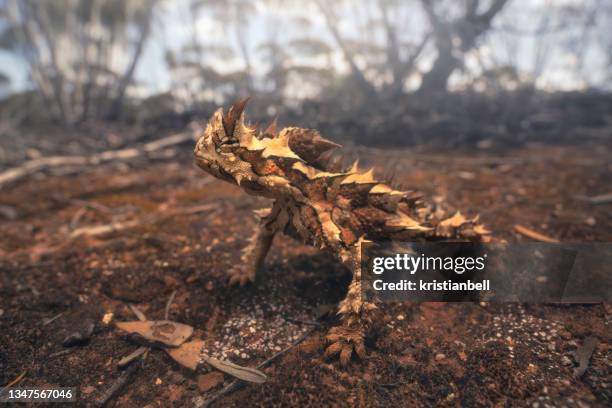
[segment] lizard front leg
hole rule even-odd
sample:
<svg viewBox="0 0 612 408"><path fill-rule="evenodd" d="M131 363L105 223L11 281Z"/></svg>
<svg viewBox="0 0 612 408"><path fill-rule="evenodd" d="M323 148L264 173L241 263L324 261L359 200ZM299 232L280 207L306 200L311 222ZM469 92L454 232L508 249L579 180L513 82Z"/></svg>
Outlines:
<svg viewBox="0 0 612 408"><path fill-rule="evenodd" d="M346 297L339 305L338 313L342 322L342 326L332 327L325 338L331 343L327 348L324 354L328 357L339 354L341 364L347 364L353 352L363 358L366 354L364 342L364 337L372 322L373 313L376 308L376 304L364 301L361 284L361 239L347 251L340 252L339 256L343 262L351 271L353 275Z"/></svg>
<svg viewBox="0 0 612 408"><path fill-rule="evenodd" d="M235 266L228 271L230 285L240 284L241 286L249 282L254 283L256 275L263 265L266 256L270 248L276 233L284 227L283 209L276 203L269 209L256 211L256 214L260 217L260 221L253 236L250 238L249 243L244 249L240 260L240 264Z"/></svg>

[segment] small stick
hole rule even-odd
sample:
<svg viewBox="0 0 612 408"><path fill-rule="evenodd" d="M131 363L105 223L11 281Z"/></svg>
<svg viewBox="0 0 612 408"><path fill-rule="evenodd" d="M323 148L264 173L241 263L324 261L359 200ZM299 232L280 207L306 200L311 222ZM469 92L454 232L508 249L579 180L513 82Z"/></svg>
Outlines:
<svg viewBox="0 0 612 408"><path fill-rule="evenodd" d="M122 358L117 364L117 366L121 368L127 365L137 358L145 353L150 349L147 347L139 347L139 348L135 350L131 353L125 357Z"/></svg>
<svg viewBox="0 0 612 408"><path fill-rule="evenodd" d="M164 320L168 320L170 308L177 292L175 289L170 296L166 304L165 309Z"/></svg>
<svg viewBox="0 0 612 408"><path fill-rule="evenodd" d="M201 405L197 406L197 408L207 408L211 406L214 402L223 396L233 391L238 389L243 386L246 382L236 379L224 388L215 394ZM314 326L299 337L296 341L286 348L278 352L257 366L256 368L259 369L263 368L270 364L273 361L301 343L311 334L318 328Z"/></svg>
<svg viewBox="0 0 612 408"><path fill-rule="evenodd" d="M516 224L514 227L515 231L525 236L533 239L538 241L552 243L559 243L560 241L556 239L542 234L520 225Z"/></svg>
<svg viewBox="0 0 612 408"><path fill-rule="evenodd" d="M140 321L146 321L147 319L145 315L135 306L131 304L128 304L128 305L131 310L136 316Z"/></svg>
<svg viewBox="0 0 612 408"><path fill-rule="evenodd" d="M70 348L68 349L67 349L56 352L53 353L48 356L48 359L52 359L58 357L70 354L75 350L74 348Z"/></svg>
<svg viewBox="0 0 612 408"><path fill-rule="evenodd" d="M123 358L118 362L118 366L121 367L125 366L139 356L142 355L143 362L147 356L150 349L149 347L140 347L134 351L127 356ZM146 321L147 319L143 312L142 312L135 306L131 304L127 304L131 310L136 316L140 321Z"/></svg>
<svg viewBox="0 0 612 408"><path fill-rule="evenodd" d="M7 389L20 382L25 376L27 372L27 370L24 370L21 374L12 381L5 386L0 392L0 394L6 389Z"/></svg>
<svg viewBox="0 0 612 408"><path fill-rule="evenodd" d="M87 207L80 207L74 214L69 224L70 230L74 230L77 226L81 219L87 211Z"/></svg>
<svg viewBox="0 0 612 408"><path fill-rule="evenodd" d="M96 402L96 406L100 407L104 407L108 402L118 394L120 390L124 387L135 372L137 371L141 364L133 364L128 367L125 371L123 371L113 384Z"/></svg>
<svg viewBox="0 0 612 408"><path fill-rule="evenodd" d="M580 195L578 196L574 196L579 200L584 201L595 205L611 203L612 201L612 193L607 193L609 194L605 194L594 196L585 196Z"/></svg>
<svg viewBox="0 0 612 408"><path fill-rule="evenodd" d="M308 321L285 317L284 320L291 323L307 325L314 326L320 326L320 323L319 323L315 321Z"/></svg>
<svg viewBox="0 0 612 408"><path fill-rule="evenodd" d="M63 312L58 314L57 315L50 318L43 319L42 322L42 326L45 326L51 323L59 318L63 315Z"/></svg>

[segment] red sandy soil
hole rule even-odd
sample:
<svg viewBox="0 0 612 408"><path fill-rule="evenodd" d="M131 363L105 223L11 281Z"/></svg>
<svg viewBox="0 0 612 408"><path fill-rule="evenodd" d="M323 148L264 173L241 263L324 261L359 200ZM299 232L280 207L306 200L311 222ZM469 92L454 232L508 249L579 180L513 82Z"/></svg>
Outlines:
<svg viewBox="0 0 612 408"><path fill-rule="evenodd" d="M290 344L309 327L302 322L318 320L320 325L299 345L264 368L270 380L263 385L249 384L218 399L214 406L556 406L611 406L611 308L603 305L501 305L464 303L382 304L382 317L367 342L369 355L364 360L355 358L345 367L323 357L325 332L336 323L333 313L326 313L343 297L350 276L328 256L284 238L277 239L266 262L266 269L255 286L231 289L226 283L226 271L236 262L255 223L251 210L266 206L266 200L254 198L199 171L187 159L183 162L159 162L143 167L113 166L97 168L75 175L34 177L2 191L0 204L15 210L0 217L0 385L6 385L25 372L19 387L72 386L79 390L78 406L93 405L121 373L115 363L136 348L111 325L102 323L103 315L112 312L114 321L136 320L127 305L133 302L151 319L162 319L167 298L176 290L169 319L192 325L210 352L253 367ZM594 205L576 198L611 192L612 154L606 147L529 146L503 153L439 151L353 149L347 156L359 155L362 165L375 165L379 174L392 170L398 183L417 187L433 200L447 201L466 213L479 213L496 236L512 241L528 241L513 230L516 223L563 241L612 241L612 204ZM128 384L107 405L119 407L193 406L206 400L233 378L189 372L158 350L153 350ZM591 335L599 340L584 377L574 378L572 353ZM89 319L97 324L89 342L62 355L61 340ZM70 237L78 228L135 221L131 227L97 236Z"/></svg>

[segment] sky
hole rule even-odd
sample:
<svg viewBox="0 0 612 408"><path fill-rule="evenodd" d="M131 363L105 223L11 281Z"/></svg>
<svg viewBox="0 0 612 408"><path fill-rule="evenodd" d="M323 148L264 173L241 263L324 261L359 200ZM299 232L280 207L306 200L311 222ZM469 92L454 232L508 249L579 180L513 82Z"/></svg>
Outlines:
<svg viewBox="0 0 612 408"><path fill-rule="evenodd" d="M161 13L163 17L156 26L151 39L148 43L136 72L136 79L141 82L144 94L153 94L168 91L172 86L170 73L163 57L167 49L177 50L188 41L191 34L190 21L191 17L186 6L186 0L175 0L164 3ZM539 51L548 53L550 63L536 84L541 88L566 90L582 88L585 84L585 77L591 84L605 84L606 62L602 54L589 49L583 56L582 61L584 67L580 75L567 73L579 62L572 56L557 49L554 42L550 41L550 45ZM531 72L537 48L532 36L501 31L494 33L491 44L505 44L505 47L482 46L477 60L471 56L467 58L466 65L476 70L484 62L513 60L523 72ZM288 37L298 34L299 29L283 23L283 13L299 13L314 14L312 9L287 10L275 9L273 15L259 1L256 15L249 20L248 36L253 47L264 41L273 30L286 30L281 34ZM0 94L10 92L20 91L29 87L27 66L23 61L11 54L0 51L0 70L11 78L10 88L0 89ZM532 0L528 3L522 0L509 2L509 15L520 16L523 27L528 27L537 22L533 10L543 10L547 0ZM206 14L202 14L198 22L198 29L200 37L215 38L219 41L225 41L235 45L235 38L225 36L221 27ZM330 35L322 20L314 18L311 32L330 40ZM362 35L351 21L342 21L339 27L344 34L356 37ZM240 67L234 62L219 60L215 65L228 71ZM336 52L332 59L335 66L341 70L346 70L346 65L340 53ZM404 28L417 32L423 28L417 25ZM425 66L431 63L431 57L422 59L421 64ZM503 26L505 22L496 21L494 25ZM251 49L252 54L257 55L257 50ZM261 65L255 64L257 69L261 69ZM571 0L555 0L567 2Z"/></svg>

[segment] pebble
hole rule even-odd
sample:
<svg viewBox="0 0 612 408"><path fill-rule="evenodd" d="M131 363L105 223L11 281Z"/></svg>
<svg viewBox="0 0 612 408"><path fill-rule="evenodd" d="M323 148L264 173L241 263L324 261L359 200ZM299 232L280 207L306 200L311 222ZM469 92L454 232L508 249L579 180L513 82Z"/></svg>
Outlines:
<svg viewBox="0 0 612 408"><path fill-rule="evenodd" d="M441 353L439 353L435 355L435 360L438 361L444 360L446 358L445 354Z"/></svg>
<svg viewBox="0 0 612 408"><path fill-rule="evenodd" d="M95 391L95 387L91 386L92 385L88 385L81 388L81 392L86 395L88 395L94 392Z"/></svg>
<svg viewBox="0 0 612 408"><path fill-rule="evenodd" d="M218 372L213 372L198 376L198 387L200 391L205 392L223 383L224 377L222 373Z"/></svg>
<svg viewBox="0 0 612 408"><path fill-rule="evenodd" d="M103 315L102 322L104 325L108 325L112 321L114 316L113 312L108 312Z"/></svg>
<svg viewBox="0 0 612 408"><path fill-rule="evenodd" d="M567 366L572 365L572 362L570 358L566 356L563 356L561 360L562 365Z"/></svg>
<svg viewBox="0 0 612 408"><path fill-rule="evenodd" d="M95 323L91 319L87 318L82 323L78 329L78 331L73 332L63 339L62 344L65 347L71 347L76 345L80 345L86 343L90 338L95 328Z"/></svg>
<svg viewBox="0 0 612 408"><path fill-rule="evenodd" d="M401 314L399 314L396 318L396 320L401 321L403 321L405 318L405 316Z"/></svg>

